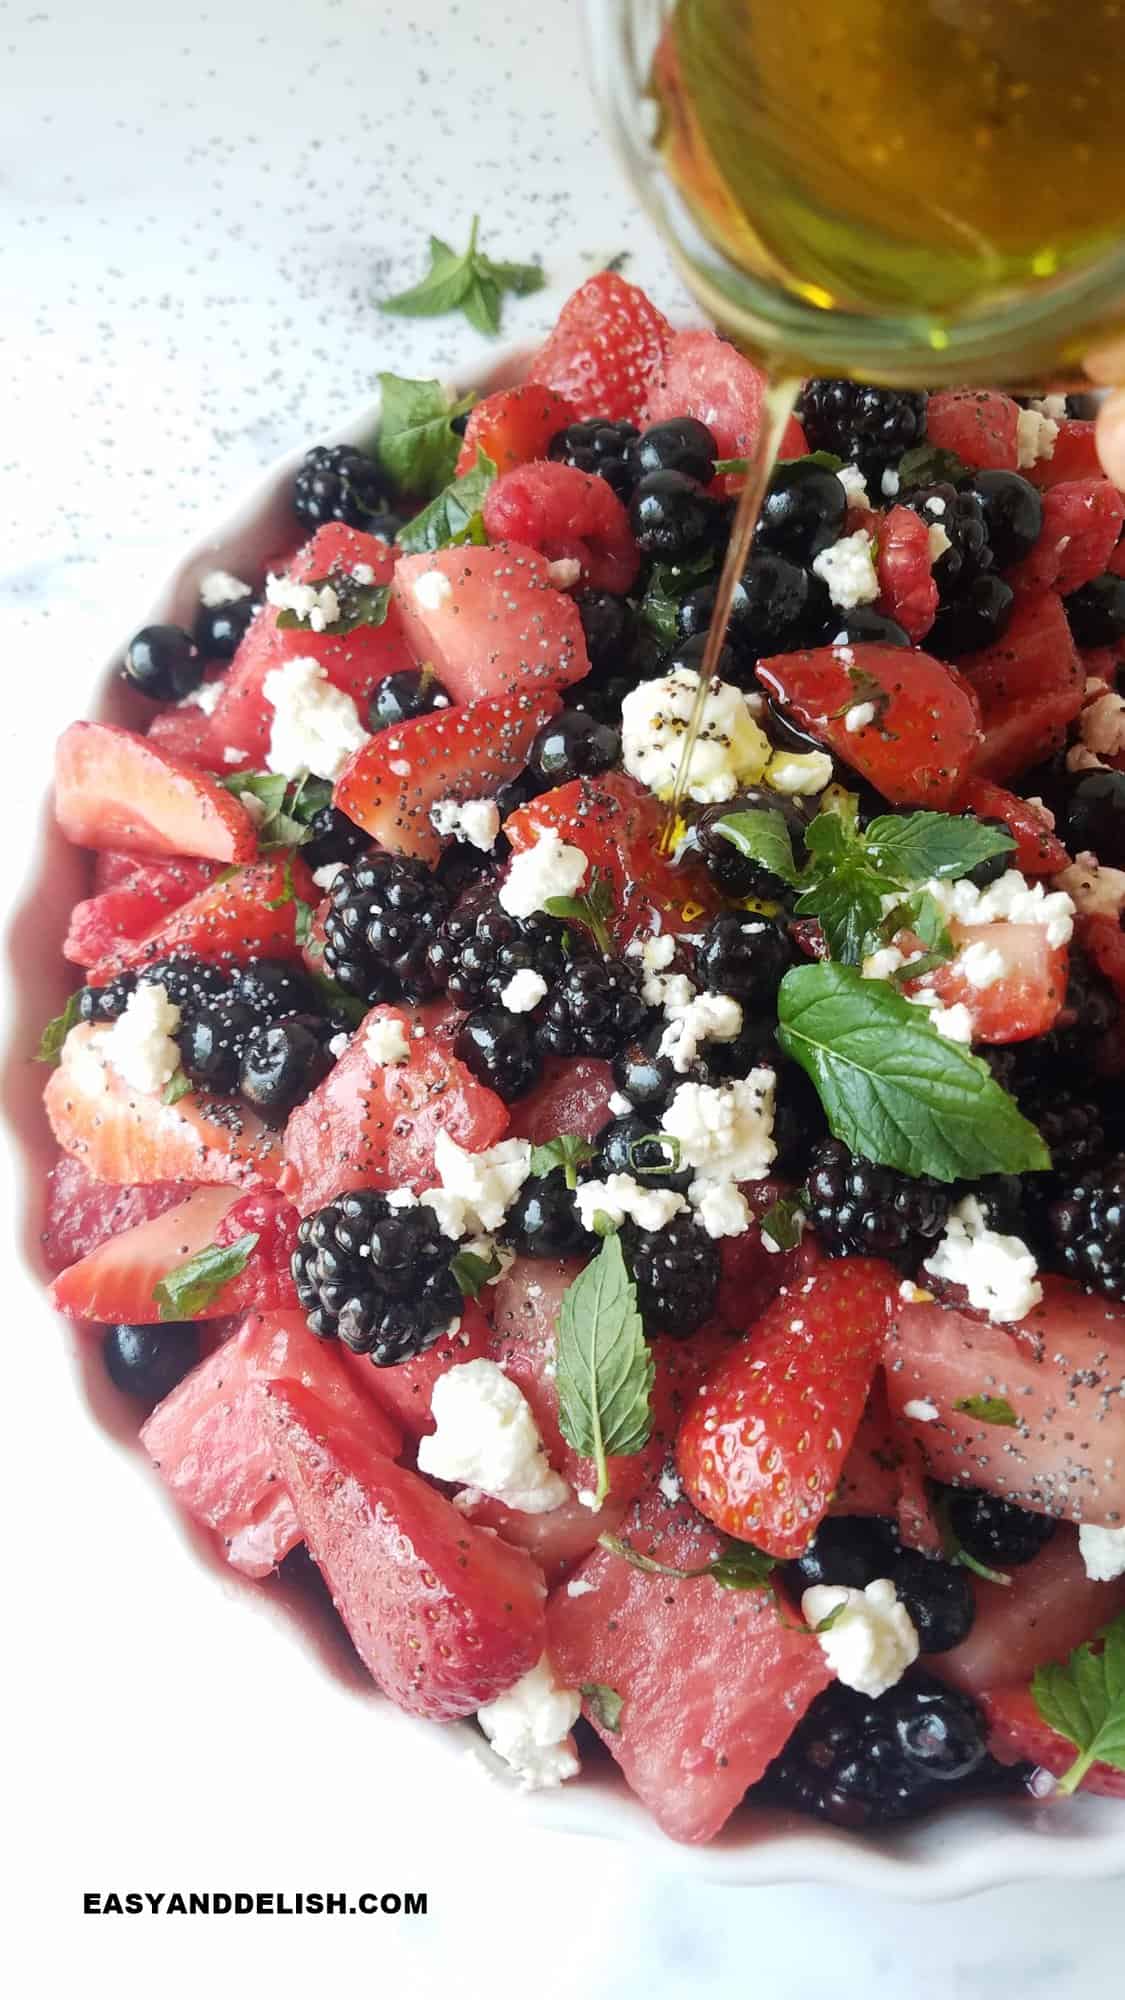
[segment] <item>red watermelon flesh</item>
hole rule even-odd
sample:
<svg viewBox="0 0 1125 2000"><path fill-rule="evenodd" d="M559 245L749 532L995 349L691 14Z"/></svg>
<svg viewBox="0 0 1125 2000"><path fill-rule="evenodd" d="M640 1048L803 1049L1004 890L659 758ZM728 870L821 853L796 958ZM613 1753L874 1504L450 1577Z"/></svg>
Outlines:
<svg viewBox="0 0 1125 2000"><path fill-rule="evenodd" d="M1103 1584L1089 1579L1079 1550L1077 1530L1062 1522L1053 1537L1031 1563L1011 1569L1007 1586L976 1578L972 1579L977 1611L972 1631L962 1645L927 1661L934 1674L976 1696L1001 1683L1028 1681L1038 1666L1052 1660L1064 1660L1075 1647L1090 1638L1125 1606L1125 1579Z"/></svg>
<svg viewBox="0 0 1125 2000"><path fill-rule="evenodd" d="M46 1204L42 1237L44 1260L53 1275L94 1251L101 1243L183 1203L184 1185L176 1179L124 1186L94 1178L81 1159L62 1153L49 1170L46 1181Z"/></svg>
<svg viewBox="0 0 1125 2000"><path fill-rule="evenodd" d="M1047 1725L1041 1717L1029 1687L1005 1685L986 1691L979 1697L989 1724L989 1748L1002 1764L1028 1761L1060 1778L1073 1766L1077 1753L1076 1746ZM1125 1799L1125 1772L1098 1760L1082 1778L1080 1791Z"/></svg>
<svg viewBox="0 0 1125 2000"><path fill-rule="evenodd" d="M416 1441L435 1428L430 1408L435 1383L448 1369L487 1355L492 1328L481 1305L466 1298L458 1327L442 1336L434 1345L416 1357L393 1366L376 1368L368 1357L355 1354L341 1345L338 1353L347 1371L358 1379L361 1388L381 1403L406 1436Z"/></svg>
<svg viewBox="0 0 1125 2000"><path fill-rule="evenodd" d="M561 1134L574 1135L590 1141L610 1118L609 1099L615 1088L610 1064L597 1058L580 1056L574 1059L548 1058L539 1085L512 1106L509 1136L527 1138L533 1145L545 1144Z"/></svg>
<svg viewBox="0 0 1125 2000"><path fill-rule="evenodd" d="M580 1564L574 1579L553 1593L548 1606L548 1643L559 1677L570 1685L597 1683L612 1687L623 1701L618 1730L609 1732L588 1705L586 1714L632 1787L666 1833L684 1842L703 1842L717 1833L781 1748L815 1696L832 1676L815 1637L795 1628L791 1610L784 1622L770 1593L725 1591L708 1578L678 1580L642 1572L620 1556L598 1547ZM699 1567L716 1555L722 1540L682 1498L671 1503L656 1486L627 1515L622 1534L640 1551L675 1568ZM589 1587L576 1596L570 1593L575 1581Z"/></svg>
<svg viewBox="0 0 1125 2000"><path fill-rule="evenodd" d="M572 599L552 585L547 557L513 539L503 548L465 546L399 559L392 592L415 663L432 667L455 705L494 697L567 685L589 673L589 661L579 612Z"/></svg>
<svg viewBox="0 0 1125 2000"><path fill-rule="evenodd" d="M402 1444L396 1427L377 1401L355 1387L336 1350L311 1333L300 1311L252 1314L237 1333L190 1374L154 1411L141 1431L141 1441L174 1496L196 1522L214 1531L223 1541L228 1562L252 1578L267 1575L302 1538L294 1508L278 1476L277 1462L257 1404L247 1393L254 1382L301 1386L325 1421L346 1425L369 1441L370 1450L394 1457Z"/></svg>

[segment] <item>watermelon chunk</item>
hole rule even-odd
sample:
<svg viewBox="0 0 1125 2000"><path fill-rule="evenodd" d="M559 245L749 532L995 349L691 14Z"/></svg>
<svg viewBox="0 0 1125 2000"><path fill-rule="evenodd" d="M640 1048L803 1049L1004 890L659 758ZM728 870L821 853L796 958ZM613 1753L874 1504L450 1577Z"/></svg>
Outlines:
<svg viewBox="0 0 1125 2000"><path fill-rule="evenodd" d="M591 1057L579 1057L574 1059L548 1058L540 1084L511 1107L509 1136L526 1138L535 1145L548 1143L560 1134L575 1135L590 1141L610 1118L609 1100L615 1089L610 1063Z"/></svg>
<svg viewBox="0 0 1125 2000"><path fill-rule="evenodd" d="M466 1297L458 1326L444 1334L434 1345L416 1357L388 1367L376 1368L367 1356L359 1355L341 1345L338 1357L366 1394L375 1396L405 1435L416 1442L435 1428L430 1406L435 1383L450 1368L487 1355L491 1336L491 1325L481 1306Z"/></svg>
<svg viewBox="0 0 1125 2000"><path fill-rule="evenodd" d="M177 952L191 953L213 962L239 964L259 955L294 960L302 954L297 938L300 905L312 905L319 893L300 855L273 853L207 885L137 938L122 941L90 970L92 983L101 984L123 969L145 965Z"/></svg>
<svg viewBox="0 0 1125 2000"><path fill-rule="evenodd" d="M984 1692L978 1697L989 1724L989 1748L1002 1764L1028 1761L1057 1776L1063 1776L1074 1763L1077 1753L1075 1746L1048 1726L1040 1715L1029 1686L1002 1686ZM1125 1772L1111 1765L1096 1761L1081 1780L1080 1791L1125 1799Z"/></svg>
<svg viewBox="0 0 1125 2000"><path fill-rule="evenodd" d="M94 1178L79 1157L63 1153L53 1164L46 1177L46 1202L42 1240L45 1264L53 1275L80 1261L108 1239L181 1204L185 1195L182 1183L173 1180L125 1186Z"/></svg>
<svg viewBox="0 0 1125 2000"><path fill-rule="evenodd" d="M967 465L977 468L997 468L1015 471L1018 467L1017 441L1019 409L1013 399L997 391L958 389L930 394L927 415L927 443L956 453Z"/></svg>
<svg viewBox="0 0 1125 2000"><path fill-rule="evenodd" d="M589 663L580 616L572 600L552 585L548 558L512 539L502 548L468 546L401 558L395 570L393 594L415 661L432 666L454 703L462 704L519 692L565 686L589 673Z"/></svg>
<svg viewBox="0 0 1125 2000"><path fill-rule="evenodd" d="M979 701L984 735L974 759L975 774L1003 781L1042 759L1082 708L1085 676L1059 596L1050 591L1036 595L1018 597L1005 634L995 645L975 653L964 664L966 681Z"/></svg>
<svg viewBox="0 0 1125 2000"><path fill-rule="evenodd" d="M934 1674L978 1697L999 1684L1029 1681L1037 1666L1052 1660L1064 1660L1075 1647L1092 1637L1125 1606L1125 1579L1108 1584L1090 1580L1079 1552L1077 1530L1061 1523L1052 1539L1029 1564L1012 1569L1007 1586L974 1577L975 1620L968 1638L959 1646L926 1662Z"/></svg>

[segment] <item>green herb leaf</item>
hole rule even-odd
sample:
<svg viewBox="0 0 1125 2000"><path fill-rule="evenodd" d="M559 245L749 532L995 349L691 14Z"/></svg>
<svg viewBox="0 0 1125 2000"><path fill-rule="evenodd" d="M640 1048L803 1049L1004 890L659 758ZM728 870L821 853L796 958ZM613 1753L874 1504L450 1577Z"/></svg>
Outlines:
<svg viewBox="0 0 1125 2000"><path fill-rule="evenodd" d="M641 1172L649 1174L670 1174L678 1172L681 1154L681 1142L675 1135L662 1132L646 1134L629 1142L626 1149L629 1168L635 1175ZM654 1149L659 1149L660 1157L656 1159L650 1157Z"/></svg>
<svg viewBox="0 0 1125 2000"><path fill-rule="evenodd" d="M913 932L924 949L921 955L912 958L890 975L896 986L903 986L948 962L954 955L955 947L943 913L935 898L928 891L916 891L884 916L880 929L881 936L888 942L904 929Z"/></svg>
<svg viewBox="0 0 1125 2000"><path fill-rule="evenodd" d="M762 1233L770 1238L779 1251L788 1251L799 1247L802 1239L805 1216L805 1196L802 1190L794 1195L780 1198L772 1204L762 1217L759 1226Z"/></svg>
<svg viewBox="0 0 1125 2000"><path fill-rule="evenodd" d="M897 467L900 494L922 487L942 483L956 484L971 470L955 452L933 445L924 443L910 449L904 454Z"/></svg>
<svg viewBox="0 0 1125 2000"><path fill-rule="evenodd" d="M882 900L888 885L869 862L862 839L847 812L825 811L818 813L807 828L806 841L809 859L804 874L800 877L801 893L795 906L797 915L815 915L820 921L831 956L851 966L861 964L869 939L877 932L882 916Z"/></svg>
<svg viewBox="0 0 1125 2000"><path fill-rule="evenodd" d="M947 1490L934 1501L934 1513L941 1538L942 1550L946 1560L965 1567L983 1579L1005 1587L1010 1586L1012 1581L1010 1575L985 1565L963 1547L952 1525L950 1506L950 1494Z"/></svg>
<svg viewBox="0 0 1125 2000"><path fill-rule="evenodd" d="M166 1105L173 1105L192 1092L193 1086L185 1071L178 1069L161 1093L161 1102Z"/></svg>
<svg viewBox="0 0 1125 2000"><path fill-rule="evenodd" d="M413 317L433 317L461 310L472 325L484 333L495 334L500 326L502 294L509 293L523 297L540 289L546 280L540 264L494 261L478 249L479 216L473 216L468 249L461 255L439 237L430 236L430 270L418 284L381 302L382 311Z"/></svg>
<svg viewBox="0 0 1125 2000"><path fill-rule="evenodd" d="M921 883L931 878L948 879L962 877L980 863L1015 849L1015 841L1006 830L986 825L970 816L954 816L932 811L920 811L905 816L885 815L870 821L862 838L869 859L877 869L903 884Z"/></svg>
<svg viewBox="0 0 1125 2000"><path fill-rule="evenodd" d="M577 1168L595 1157L597 1149L593 1144L579 1135L563 1134L550 1141L533 1147L531 1152L530 1173L534 1178L543 1178L557 1168L563 1168L567 1187L573 1190L577 1185Z"/></svg>
<svg viewBox="0 0 1125 2000"><path fill-rule="evenodd" d="M1125 1612L1118 1615L1097 1640L1076 1647L1065 1664L1052 1663L1037 1668L1032 1679L1032 1694L1037 1708L1047 1724L1074 1745L1080 1754L1058 1784L1062 1794L1073 1794L1094 1762L1106 1763L1118 1770L1125 1770Z"/></svg>
<svg viewBox="0 0 1125 2000"><path fill-rule="evenodd" d="M779 992L779 1039L786 1053L806 1070L817 1089L832 1132L862 1156L914 1176L930 1174L943 1182L995 1172L1014 1173L1049 1170L1051 1157L1039 1134L977 1056L938 1035L923 1013L882 981L867 981L848 965L819 964L796 968L785 976Z"/></svg>
<svg viewBox="0 0 1125 2000"><path fill-rule="evenodd" d="M565 922L577 922L591 932L600 950L608 957L613 949L609 927L615 908L611 879L595 866L591 871L588 889L576 897L550 897L545 900L544 907L547 913Z"/></svg>
<svg viewBox="0 0 1125 2000"><path fill-rule="evenodd" d="M161 1321L202 1317L224 1286L243 1272L259 1240L259 1232L248 1232L229 1245L209 1245L168 1273L155 1285L152 1296L159 1307Z"/></svg>
<svg viewBox="0 0 1125 2000"><path fill-rule="evenodd" d="M451 1259L450 1268L455 1280L464 1295L476 1300L485 1286L500 1276L503 1267L495 1249L487 1259L470 1250L461 1250Z"/></svg>
<svg viewBox="0 0 1125 2000"><path fill-rule="evenodd" d="M624 1704L621 1695L614 1689L604 1684L593 1682L579 1683L579 1690L586 1701L596 1722L609 1733L618 1734Z"/></svg>
<svg viewBox="0 0 1125 2000"><path fill-rule="evenodd" d="M291 858L287 857L283 867L281 893L274 899L265 899L264 905L267 909L276 910L287 906L295 900L295 893Z"/></svg>
<svg viewBox="0 0 1125 2000"><path fill-rule="evenodd" d="M984 1393L954 1400L954 1409L986 1424L1003 1427L1018 1428L1019 1419L1011 1404L1005 1397L988 1395Z"/></svg>
<svg viewBox="0 0 1125 2000"><path fill-rule="evenodd" d="M795 884L799 878L788 825L782 813L771 809L735 813L718 821L711 830L728 841L745 857L759 864L788 884Z"/></svg>
<svg viewBox="0 0 1125 2000"><path fill-rule="evenodd" d="M452 479L462 441L451 427L453 419L467 412L475 399L470 395L454 402L446 386L434 379L402 378L388 371L378 376L381 390L381 415L377 449L381 465L396 492L424 496L436 494Z"/></svg>
<svg viewBox="0 0 1125 2000"><path fill-rule="evenodd" d="M343 1014L354 1026L358 1026L368 1011L367 1003L358 996L349 992L323 972L312 972L311 977L328 1007Z"/></svg>
<svg viewBox="0 0 1125 2000"><path fill-rule="evenodd" d="M593 1460L596 1471L595 1503L602 1504L608 1491L607 1456L632 1455L642 1449L651 1432L654 1361L645 1340L633 1282L626 1268L619 1238L614 1234L604 1240L599 1254L584 1269L564 1293L559 1319L556 1380L561 1433L578 1453Z"/></svg>
<svg viewBox="0 0 1125 2000"><path fill-rule="evenodd" d="M496 475L497 468L488 455L478 448L476 466L470 471L453 480L417 515L401 529L397 538L399 547L408 553L425 553L471 539L474 522L479 514L484 498Z"/></svg>
<svg viewBox="0 0 1125 2000"><path fill-rule="evenodd" d="M721 1588L739 1590L772 1589L771 1578L777 1559L750 1544L731 1538L708 1567L708 1573Z"/></svg>
<svg viewBox="0 0 1125 2000"><path fill-rule="evenodd" d="M821 1619L816 1624L811 1630L818 1636L831 1630L840 1619L848 1607L846 1598L838 1604Z"/></svg>
<svg viewBox="0 0 1125 2000"><path fill-rule="evenodd" d="M347 571L308 580L312 588L321 589L327 586L334 591L339 609L336 617L314 626L311 615L288 608L278 611L276 623L279 629L321 633L333 636L346 636L360 627L379 628L385 621L389 612L390 584L361 584Z"/></svg>
<svg viewBox="0 0 1125 2000"><path fill-rule="evenodd" d="M60 1061L63 1044L71 1030L79 1022L78 1001L78 991L69 994L62 1012L47 1023L42 1032L36 1056L37 1061L55 1065Z"/></svg>
<svg viewBox="0 0 1125 2000"><path fill-rule="evenodd" d="M331 802L332 785L306 774L299 781L290 781L281 775L267 772L250 772L222 778L218 781L238 800L245 793L258 802L266 815L257 828L259 850L299 846L309 839L312 820L323 807Z"/></svg>
<svg viewBox="0 0 1125 2000"><path fill-rule="evenodd" d="M683 564L655 563L651 565L644 595L638 605L638 617L670 648L678 636L677 616L680 604L716 570L717 553L710 551Z"/></svg>

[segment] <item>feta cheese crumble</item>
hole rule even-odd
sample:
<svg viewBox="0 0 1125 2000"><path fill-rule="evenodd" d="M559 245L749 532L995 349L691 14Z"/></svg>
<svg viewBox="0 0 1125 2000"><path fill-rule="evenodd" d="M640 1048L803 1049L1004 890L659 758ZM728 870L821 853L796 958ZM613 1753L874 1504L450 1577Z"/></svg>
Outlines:
<svg viewBox="0 0 1125 2000"><path fill-rule="evenodd" d="M477 1719L496 1754L509 1765L525 1790L553 1787L578 1774L580 1765L568 1736L582 1709L579 1691L559 1686L548 1655L544 1654L535 1667L502 1695L477 1711Z"/></svg>
<svg viewBox="0 0 1125 2000"><path fill-rule="evenodd" d="M596 1216L601 1213L618 1228L628 1218L643 1230L654 1231L663 1228L676 1215L686 1210L688 1205L683 1196L670 1190L644 1187L631 1175L615 1173L603 1180L591 1179L580 1184L575 1192L575 1205L584 1228L594 1234Z"/></svg>
<svg viewBox="0 0 1125 2000"><path fill-rule="evenodd" d="M741 1235L749 1228L751 1219L749 1207L743 1194L732 1180L697 1179L689 1185L688 1198L695 1212L695 1220L713 1240Z"/></svg>
<svg viewBox="0 0 1125 2000"><path fill-rule="evenodd" d="M1075 861L1054 878L1053 886L1069 895L1077 911L1083 915L1119 918L1125 908L1125 871L1102 865L1092 851L1082 851Z"/></svg>
<svg viewBox="0 0 1125 2000"><path fill-rule="evenodd" d="M826 1660L841 1683L871 1698L878 1698L895 1685L920 1654L918 1633L890 1578L872 1580L863 1590L844 1586L814 1585L801 1595L802 1616L813 1629L837 1613L828 1629L816 1635Z"/></svg>
<svg viewBox="0 0 1125 2000"><path fill-rule="evenodd" d="M497 896L501 906L511 916L523 919L543 909L550 898L576 896L585 881L588 867L587 857L581 849L564 843L555 827L540 829L532 846L515 854Z"/></svg>
<svg viewBox="0 0 1125 2000"><path fill-rule="evenodd" d="M113 1023L104 1041L104 1056L123 1080L139 1092L150 1095L162 1090L171 1080L180 1066L180 1053L173 1036L181 1021L181 1010L171 999L162 983L139 983L129 998L125 1010Z"/></svg>
<svg viewBox="0 0 1125 2000"><path fill-rule="evenodd" d="M1115 1528L1092 1524L1079 1524L1079 1549L1090 1580L1106 1582L1113 1581L1125 1573L1125 1527Z"/></svg>
<svg viewBox="0 0 1125 2000"><path fill-rule="evenodd" d="M443 838L453 836L460 842L470 844L487 853L494 846L500 827L499 809L493 799L485 798L459 802L451 797L437 801L430 809L430 818L436 832Z"/></svg>
<svg viewBox="0 0 1125 2000"><path fill-rule="evenodd" d="M745 1077L716 1086L685 1082L679 1086L663 1117L663 1131L679 1140L679 1164L694 1168L697 1178L738 1182L765 1179L777 1153L773 1137L775 1078L774 1070L758 1066Z"/></svg>
<svg viewBox="0 0 1125 2000"><path fill-rule="evenodd" d="M265 676L264 693L275 712L265 761L268 769L294 780L306 772L325 780L336 781L351 755L369 740L352 697L334 686L317 660L303 656L290 658Z"/></svg>
<svg viewBox="0 0 1125 2000"><path fill-rule="evenodd" d="M365 1050L372 1063L378 1067L392 1066L406 1062L409 1056L409 1044L405 1028L401 1019L395 1016L385 1016L372 1021L366 1029L364 1040Z"/></svg>
<svg viewBox="0 0 1125 2000"><path fill-rule="evenodd" d="M204 575L199 584L199 597L202 605L208 609L218 609L243 600L252 595L252 586L229 572L216 568Z"/></svg>
<svg viewBox="0 0 1125 2000"><path fill-rule="evenodd" d="M269 575L266 585L266 600L275 609L293 612L313 632L323 632L340 618L340 605L337 593L331 583L317 584L297 581L286 576Z"/></svg>
<svg viewBox="0 0 1125 2000"><path fill-rule="evenodd" d="M932 877L924 886L946 917L967 925L978 925L1001 921L1040 924L1046 929L1048 943L1052 948L1068 943L1073 931L1074 904L1069 894L1058 890L1048 893L1039 880L1030 885L1019 871L1009 870L982 890L967 877L945 882Z"/></svg>
<svg viewBox="0 0 1125 2000"><path fill-rule="evenodd" d="M842 538L813 558L812 570L827 584L832 603L843 610L874 602L879 594L879 583L875 568L873 539L866 530L861 529Z"/></svg>
<svg viewBox="0 0 1125 2000"><path fill-rule="evenodd" d="M214 713L224 688L224 681L221 676L215 680L202 682L198 687L192 690L175 705L180 708L195 708L208 717Z"/></svg>
<svg viewBox="0 0 1125 2000"><path fill-rule="evenodd" d="M622 702L622 757L627 772L660 796L671 794L679 768L683 744L699 686L699 675L692 669L678 668L665 677L640 683ZM751 714L742 690L716 678L710 683L689 768L687 795L700 804L721 802L733 796L742 782L759 779L770 757L770 744Z"/></svg>
<svg viewBox="0 0 1125 2000"><path fill-rule="evenodd" d="M551 1511L571 1496L567 1482L550 1466L531 1408L519 1386L492 1360L479 1358L450 1367L434 1384L430 1407L437 1429L419 1441L417 1461L419 1470L452 1483L471 1486L519 1512L537 1515Z"/></svg>
<svg viewBox="0 0 1125 2000"><path fill-rule="evenodd" d="M1088 750L1103 757L1110 757L1125 750L1125 698L1114 692L1108 691L1092 701L1082 710L1079 722L1079 732L1083 746Z"/></svg>
<svg viewBox="0 0 1125 2000"><path fill-rule="evenodd" d="M1016 443L1018 470L1023 471L1042 461L1050 460L1054 455L1060 425L1037 408L1020 409L1017 421Z"/></svg>
<svg viewBox="0 0 1125 2000"><path fill-rule="evenodd" d="M848 505L872 511L872 506L865 478L859 466L853 463L840 467L836 475L845 489Z"/></svg>
<svg viewBox="0 0 1125 2000"><path fill-rule="evenodd" d="M505 1214L530 1172L531 1144L523 1139L508 1139L474 1154L462 1149L444 1129L438 1132L434 1147L434 1157L442 1189L424 1191L420 1199L433 1207L446 1234L489 1234L499 1228ZM455 1206L432 1198L445 1194ZM461 1222L460 1228L446 1227L455 1218Z"/></svg>
<svg viewBox="0 0 1125 2000"><path fill-rule="evenodd" d="M706 992L693 996L682 1009L677 1006L673 1017L664 1031L658 1049L658 1056L670 1056L674 1071L685 1076L693 1065L703 1043L707 1041L728 1042L736 1039L742 1030L743 1012L740 1003L728 995Z"/></svg>
<svg viewBox="0 0 1125 2000"><path fill-rule="evenodd" d="M519 1014L533 1011L543 999L548 991L547 982L540 974L529 968L521 968L514 974L500 992L501 1005L510 1012Z"/></svg>
<svg viewBox="0 0 1125 2000"><path fill-rule="evenodd" d="M923 1269L933 1276L963 1287L972 1306L988 1313L990 1321L1008 1323L1022 1320L1042 1298L1035 1257L1023 1239L991 1230L976 1196L968 1196L958 1203L949 1216L944 1233L932 1255L924 1261Z"/></svg>
<svg viewBox="0 0 1125 2000"><path fill-rule="evenodd" d="M928 1398L909 1399L903 1406L903 1414L909 1419L916 1422L929 1423L937 1421L939 1417L939 1411L936 1405Z"/></svg>
<svg viewBox="0 0 1125 2000"><path fill-rule="evenodd" d="M1004 955L996 948L978 939L965 947L958 955L956 961L957 968L975 990L985 990L1003 977L1006 967Z"/></svg>
<svg viewBox="0 0 1125 2000"><path fill-rule="evenodd" d="M412 593L417 604L426 611L437 612L453 597L453 586L449 579L440 569L433 568L416 577L412 586Z"/></svg>
<svg viewBox="0 0 1125 2000"><path fill-rule="evenodd" d="M951 540L945 528L939 520L930 524L928 531L929 554L931 567L952 547Z"/></svg>
<svg viewBox="0 0 1125 2000"><path fill-rule="evenodd" d="M805 753L779 750L771 757L764 774L765 784L786 796L815 796L826 789L833 777L833 765L831 757L823 751L814 751Z"/></svg>
<svg viewBox="0 0 1125 2000"><path fill-rule="evenodd" d="M848 733L857 733L875 721L877 712L875 704L870 701L855 703L848 710L845 717L845 728Z"/></svg>

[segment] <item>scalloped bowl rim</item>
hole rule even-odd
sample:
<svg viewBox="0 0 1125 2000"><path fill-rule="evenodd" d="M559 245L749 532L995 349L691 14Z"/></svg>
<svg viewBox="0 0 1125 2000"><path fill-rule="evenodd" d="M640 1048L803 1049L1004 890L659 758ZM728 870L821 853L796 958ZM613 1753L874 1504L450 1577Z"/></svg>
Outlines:
<svg viewBox="0 0 1125 2000"><path fill-rule="evenodd" d="M1058 1811L1017 1802L966 1805L884 1835L853 1835L783 1814L739 1814L718 1839L705 1847L684 1847L667 1840L609 1763L555 1792L523 1795L503 1774L471 1723L426 1732L463 1760L466 1749L504 1785L512 1814L558 1832L629 1843L659 1870L732 1885L827 1884L918 1901L940 1901L1015 1882L1106 1879L1125 1872L1125 1807L1114 1800L1083 1798ZM53 1152L38 1103L42 1075L28 1063L29 1032L55 1010L68 985L58 949L62 930L37 916L53 896L63 915L79 888L83 860L52 828L46 769L20 878L11 889L5 939L9 977L4 992L3 1102L0 1128L12 1202L24 1224L15 1249L21 1272L37 1289L40 1312L71 1333L47 1303L37 1248L40 1176ZM148 606L129 626L189 616L200 576L215 566L258 574L268 556L294 537L286 490L306 445L280 456L220 511L175 564ZM116 1402L107 1402L94 1370L71 1339L67 1373L73 1401L59 1422L96 1423L121 1445L126 1437ZM152 711L123 688L117 672L124 638L92 685L88 713L125 721ZM527 349L516 347L458 377L457 388L484 392L516 378ZM369 442L380 411L377 395L328 435L331 442ZM220 1589L230 1594L230 1572L189 1529L183 1529ZM373 1727L398 1731L422 1727L381 1702L372 1709ZM293 1650L278 1649L277 1674L284 1675ZM162 1581L149 1575L150 1615ZM160 1492L169 1514L184 1528L173 1502Z"/></svg>

